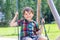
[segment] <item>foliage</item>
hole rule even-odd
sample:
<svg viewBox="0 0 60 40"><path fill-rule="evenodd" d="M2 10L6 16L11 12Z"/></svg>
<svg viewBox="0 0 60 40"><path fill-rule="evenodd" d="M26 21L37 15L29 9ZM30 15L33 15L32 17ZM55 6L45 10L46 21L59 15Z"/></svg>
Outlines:
<svg viewBox="0 0 60 40"><path fill-rule="evenodd" d="M1 7L0 11L2 11L5 15L5 22L7 26L12 19L13 18L16 11L16 2L18 6L19 18L20 20L22 16L23 16L22 13L23 8L27 6L32 7L34 11L34 15L35 15L33 19L36 20L37 7L37 0L18 0L18 4L16 1L17 0L0 0L0 7ZM52 23L50 22L54 21L54 19L50 9L47 3L47 0L42 0L41 5L41 18L44 17L47 24L48 23ZM59 13L60 13L60 7L58 6L60 6L59 2L60 4L60 0L54 0L54 2Z"/></svg>

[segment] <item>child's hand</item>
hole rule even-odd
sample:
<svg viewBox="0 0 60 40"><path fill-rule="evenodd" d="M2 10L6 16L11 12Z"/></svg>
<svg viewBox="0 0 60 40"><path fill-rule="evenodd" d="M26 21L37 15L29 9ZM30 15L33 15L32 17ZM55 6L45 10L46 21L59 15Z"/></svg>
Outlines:
<svg viewBox="0 0 60 40"><path fill-rule="evenodd" d="M35 33L38 35L40 35L40 30Z"/></svg>
<svg viewBox="0 0 60 40"><path fill-rule="evenodd" d="M15 16L18 16L18 12L17 13L16 11Z"/></svg>
<svg viewBox="0 0 60 40"><path fill-rule="evenodd" d="M41 20L41 25L43 26L45 23L45 21L43 17Z"/></svg>
<svg viewBox="0 0 60 40"><path fill-rule="evenodd" d="M42 23L45 23L45 21L43 17L42 19Z"/></svg>

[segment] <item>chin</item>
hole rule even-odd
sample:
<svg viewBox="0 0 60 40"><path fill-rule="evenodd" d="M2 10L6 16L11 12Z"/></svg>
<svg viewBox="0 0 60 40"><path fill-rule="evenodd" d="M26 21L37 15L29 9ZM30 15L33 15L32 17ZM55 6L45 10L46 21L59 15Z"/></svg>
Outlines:
<svg viewBox="0 0 60 40"><path fill-rule="evenodd" d="M32 19L27 19L28 21Z"/></svg>

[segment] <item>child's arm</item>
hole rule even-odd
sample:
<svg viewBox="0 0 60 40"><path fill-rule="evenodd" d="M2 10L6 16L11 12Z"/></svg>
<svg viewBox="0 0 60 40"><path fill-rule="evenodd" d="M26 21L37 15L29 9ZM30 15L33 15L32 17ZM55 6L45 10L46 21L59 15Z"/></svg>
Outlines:
<svg viewBox="0 0 60 40"><path fill-rule="evenodd" d="M35 33L39 35L40 34L42 34L43 30L43 25L41 25L40 29L39 27L40 30Z"/></svg>
<svg viewBox="0 0 60 40"><path fill-rule="evenodd" d="M46 22L45 21L43 17L42 20L42 21L43 24L40 25L42 26L38 29L41 29L35 33L39 34L42 34L44 27L44 25L42 25Z"/></svg>
<svg viewBox="0 0 60 40"><path fill-rule="evenodd" d="M18 16L18 12L16 12L14 17L10 23L10 26L18 26L17 22L16 21L16 20Z"/></svg>

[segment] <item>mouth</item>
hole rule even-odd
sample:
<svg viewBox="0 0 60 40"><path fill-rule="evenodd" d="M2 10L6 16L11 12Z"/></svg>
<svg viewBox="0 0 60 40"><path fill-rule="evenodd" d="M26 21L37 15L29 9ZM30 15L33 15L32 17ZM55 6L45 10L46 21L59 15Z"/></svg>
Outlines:
<svg viewBox="0 0 60 40"><path fill-rule="evenodd" d="M27 18L31 18L29 17L31 16L27 17Z"/></svg>

